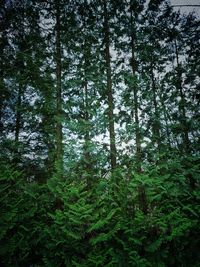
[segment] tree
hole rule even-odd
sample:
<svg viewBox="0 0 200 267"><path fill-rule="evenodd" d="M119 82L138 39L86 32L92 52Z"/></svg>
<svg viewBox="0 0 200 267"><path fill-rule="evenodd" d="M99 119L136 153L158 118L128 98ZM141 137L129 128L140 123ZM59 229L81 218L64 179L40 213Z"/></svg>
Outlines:
<svg viewBox="0 0 200 267"><path fill-rule="evenodd" d="M1 266L141 266L199 266L200 258L199 249L200 245L199 172L200 167L199 148L199 23L194 14L185 15L174 11L167 0L132 0L100 1L78 0L24 1L2 1L0 9L0 68L1 79L0 86L0 260Z"/></svg>
<svg viewBox="0 0 200 267"><path fill-rule="evenodd" d="M114 114L113 112L114 108L114 104L112 88L112 76L111 72L110 47L110 43L109 24L109 18L107 9L107 5L106 1L103 1L103 9L104 15L103 13L104 19L104 31L105 51L105 61L107 81L106 82L106 89L108 97L108 108L109 126L110 146L110 153L111 169L114 170L116 166L116 146L115 135L114 118Z"/></svg>
<svg viewBox="0 0 200 267"><path fill-rule="evenodd" d="M55 28L56 32L56 59L55 57L56 65L56 164L57 172L59 177L62 177L63 173L63 146L62 141L63 143L62 123L62 94L61 73L61 40L60 33L61 35L60 24L60 1L55 1L55 5L56 13L55 18L56 16L56 24Z"/></svg>

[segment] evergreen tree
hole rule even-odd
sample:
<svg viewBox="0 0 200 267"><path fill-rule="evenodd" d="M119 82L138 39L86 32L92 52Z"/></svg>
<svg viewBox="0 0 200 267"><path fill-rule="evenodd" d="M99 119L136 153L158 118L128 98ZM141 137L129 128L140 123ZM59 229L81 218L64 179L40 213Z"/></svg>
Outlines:
<svg viewBox="0 0 200 267"><path fill-rule="evenodd" d="M162 0L95 1L83 0L24 1L1 1L0 10L0 76L0 230L0 266L182 266L189 267L199 266L200 259L199 250L200 244L199 171L200 167L199 150L199 22L194 13L187 15L173 10L168 1Z"/></svg>

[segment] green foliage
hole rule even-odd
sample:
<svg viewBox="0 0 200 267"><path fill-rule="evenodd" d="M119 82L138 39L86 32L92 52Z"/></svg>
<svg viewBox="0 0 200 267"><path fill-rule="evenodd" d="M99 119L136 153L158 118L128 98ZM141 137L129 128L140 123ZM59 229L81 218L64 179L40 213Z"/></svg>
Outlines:
<svg viewBox="0 0 200 267"><path fill-rule="evenodd" d="M6 165L1 165L0 179L1 183L1 214L0 257L2 266L26 266L30 264L37 266L169 266L194 266L199 262L198 248L200 241L199 236L200 230L199 226L200 208L199 201L200 197L199 188L191 192L187 182L187 174L184 175L184 167L178 159L154 168L152 167L144 174L137 174L127 175L125 170L119 169L108 178L99 180L93 190L88 190L84 182L68 181L61 181L54 175L47 184L41 185L31 182L26 182L23 174ZM148 213L144 214L140 209L137 188L142 183L145 187L148 203ZM192 166L194 173L196 167Z"/></svg>
<svg viewBox="0 0 200 267"><path fill-rule="evenodd" d="M200 31L198 21L194 14L184 15L173 10L167 0L63 1L65 0L35 1L3 0L0 6L1 27L0 42L0 243L0 267L53 267L57 266L78 267L151 267L198 267L200 260L200 227L199 223L200 213L199 102L199 76L200 56L199 42ZM113 162L111 170L110 157Z"/></svg>

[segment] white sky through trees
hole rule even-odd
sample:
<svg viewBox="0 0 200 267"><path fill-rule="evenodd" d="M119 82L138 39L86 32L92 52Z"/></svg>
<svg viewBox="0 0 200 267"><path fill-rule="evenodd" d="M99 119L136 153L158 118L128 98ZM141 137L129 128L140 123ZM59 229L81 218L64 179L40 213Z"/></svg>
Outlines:
<svg viewBox="0 0 200 267"><path fill-rule="evenodd" d="M198 15L199 17L200 15L200 6L198 7L194 6L188 7L190 6L185 6L181 7L181 5L200 5L200 0L170 0L172 6L173 5L180 5L180 7L174 7L175 11L176 10L180 9L182 13L187 13L195 11Z"/></svg>
<svg viewBox="0 0 200 267"><path fill-rule="evenodd" d="M178 11L180 8L180 12L183 14L187 14L186 15L192 12L195 12L200 18L200 6L199 7L193 6L183 6L186 5L200 5L200 1L200 0L169 0L172 6L175 5L181 5L177 7L173 7L175 11ZM121 140L118 144L118 138L116 143L118 151L120 149L124 150L127 155L128 152L130 147L128 146L133 145L134 141L132 140L128 142L128 143L124 141L122 143ZM108 131L106 131L106 133L95 137L94 140L107 145L108 147L109 143ZM142 142L141 146L144 147L146 146L149 141L150 143L150 139L146 138L142 141ZM116 123L115 122L115 128L117 132L121 127ZM111 51L112 57L115 57L116 56L115 52L111 47ZM115 116L119 112L118 108L115 108L114 112ZM146 5L148 5L148 2L151 0L147 1L146 0ZM115 98L117 98L116 93L115 94ZM120 142L120 146L119 148L119 144Z"/></svg>

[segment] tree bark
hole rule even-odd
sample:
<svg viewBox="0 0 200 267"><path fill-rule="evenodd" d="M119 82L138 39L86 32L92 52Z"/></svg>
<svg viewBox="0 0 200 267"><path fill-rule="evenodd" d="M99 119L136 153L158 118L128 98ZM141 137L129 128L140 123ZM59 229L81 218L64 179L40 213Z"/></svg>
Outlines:
<svg viewBox="0 0 200 267"><path fill-rule="evenodd" d="M84 118L85 126L84 131L85 129L84 138L84 148L83 146L84 151L84 155L85 169L86 173L87 187L90 188L92 184L92 180L91 182L92 176L91 177L92 170L92 160L91 155L89 150L90 142L90 128L89 123L90 125L89 115L88 108L89 110L88 95L88 82L86 78L85 77L84 88Z"/></svg>
<svg viewBox="0 0 200 267"><path fill-rule="evenodd" d="M138 105L138 88L136 82L133 86L134 100L134 114L135 126L136 156L136 170L138 174L141 174L142 172L141 164L142 160L141 147L141 137L139 121ZM134 10L131 2L130 5L130 11L131 19L130 17L131 37L131 44L130 42L131 48L131 64L132 74L134 78L136 77L136 73L137 67L135 56L135 44L136 36L134 26L134 21L133 14ZM143 185L139 185L138 188L138 192L140 207L144 214L147 214L148 208L145 189Z"/></svg>
<svg viewBox="0 0 200 267"><path fill-rule="evenodd" d="M152 62L150 67L151 75L151 79L152 87L153 97L154 111L153 128L154 137L153 138L157 144L159 154L161 151L161 144L160 127L159 114L158 110L158 106L156 98L156 85L154 73L153 66Z"/></svg>
<svg viewBox="0 0 200 267"><path fill-rule="evenodd" d="M184 149L186 153L190 152L190 143L188 129L187 125L186 108L186 103L184 94L182 86L182 78L181 67L179 61L179 56L178 52L177 43L175 39L175 49L177 68L177 85L179 92L181 100L179 106L180 116L180 120L182 131L182 136Z"/></svg>
<svg viewBox="0 0 200 267"><path fill-rule="evenodd" d="M104 1L104 27L105 47L105 54L106 66L107 84L108 104L109 127L110 145L110 156L111 168L113 171L116 167L116 153L117 155L116 148L115 132L114 121L114 111L113 113L114 107L113 93L112 86L112 81L111 68L110 49L110 37L108 19L108 15L106 1Z"/></svg>
<svg viewBox="0 0 200 267"><path fill-rule="evenodd" d="M21 125L21 106L22 90L22 86L20 82L19 84L18 93L17 97L16 110L16 114L15 129L15 144L17 148L19 140L19 136Z"/></svg>
<svg viewBox="0 0 200 267"><path fill-rule="evenodd" d="M56 145L56 164L57 172L59 177L62 177L63 173L63 145L62 120L62 99L61 78L61 47L60 26L60 2L56 1L56 52Z"/></svg>
<svg viewBox="0 0 200 267"><path fill-rule="evenodd" d="M169 116L167 112L163 97L160 91L160 98L163 112L164 118L166 129L167 141L168 147L171 151L172 146L170 138L170 133L168 121L170 119L168 118ZM162 86L161 89L162 91Z"/></svg>
<svg viewBox="0 0 200 267"><path fill-rule="evenodd" d="M182 75L181 66L179 60L179 56L177 44L176 39L174 43L175 45L175 51L177 67L177 88L179 91L180 96L181 100L179 106L180 118L180 122L182 130L183 148L183 153L184 151L186 155L190 155L191 153L191 148L190 144L188 127L187 123L186 108L186 103L185 96L183 91L182 82ZM195 188L196 187L194 177L193 179L192 174L190 174L187 176L190 186L193 191Z"/></svg>

